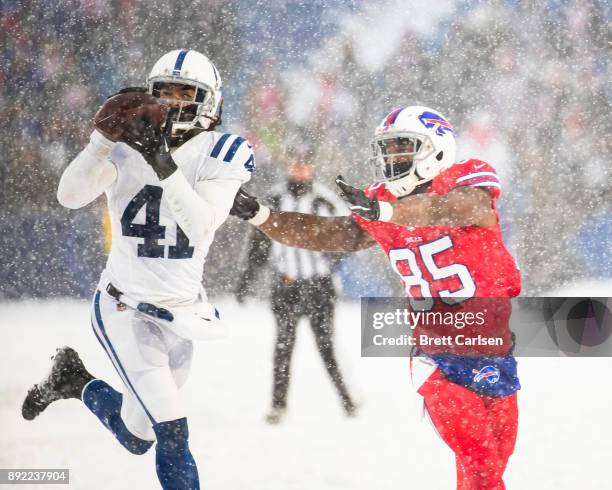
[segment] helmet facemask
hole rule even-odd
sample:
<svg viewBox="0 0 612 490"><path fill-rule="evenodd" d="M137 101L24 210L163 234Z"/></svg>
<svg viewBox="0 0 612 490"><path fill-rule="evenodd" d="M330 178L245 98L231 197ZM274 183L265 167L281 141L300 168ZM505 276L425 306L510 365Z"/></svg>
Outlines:
<svg viewBox="0 0 612 490"><path fill-rule="evenodd" d="M215 98L213 90L205 84L191 80L181 79L174 77L156 77L149 80L149 92L154 96L164 100L160 92L163 85L182 85L194 88L193 100L166 99L170 101L175 109L172 113L172 137L178 137L194 129L207 129L219 123L220 117L220 112L221 104L217 104ZM215 113L215 106L217 109Z"/></svg>
<svg viewBox="0 0 612 490"><path fill-rule="evenodd" d="M372 155L369 160L373 165L376 180L380 182L396 181L405 177L415 176L418 181L417 165L419 161L425 159L433 153L434 148L428 136L423 134L408 132L395 132L379 135L372 140L371 145Z"/></svg>

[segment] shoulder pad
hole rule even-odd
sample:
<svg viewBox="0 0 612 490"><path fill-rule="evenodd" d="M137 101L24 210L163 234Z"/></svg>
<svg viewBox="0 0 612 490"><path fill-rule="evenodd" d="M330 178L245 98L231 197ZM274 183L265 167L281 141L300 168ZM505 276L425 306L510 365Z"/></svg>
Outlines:
<svg viewBox="0 0 612 490"><path fill-rule="evenodd" d="M440 193L445 193L457 187L484 187L488 189L495 198L499 197L501 189L501 184L498 176L493 166L483 161L476 159L469 159L458 162L434 179L433 188Z"/></svg>
<svg viewBox="0 0 612 490"><path fill-rule="evenodd" d="M215 132L213 135L213 143L208 155L208 157L216 160L220 167L220 169L225 176L237 178L246 182L254 171L256 167L255 162L255 157L251 145L248 140L240 136L229 133L219 133Z"/></svg>

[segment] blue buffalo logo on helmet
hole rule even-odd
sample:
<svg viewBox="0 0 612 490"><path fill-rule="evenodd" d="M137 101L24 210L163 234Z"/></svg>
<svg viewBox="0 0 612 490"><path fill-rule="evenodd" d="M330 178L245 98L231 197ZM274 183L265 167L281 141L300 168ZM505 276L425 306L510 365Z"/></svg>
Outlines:
<svg viewBox="0 0 612 490"><path fill-rule="evenodd" d="M440 136L444 136L448 132L454 132L452 127L448 121L447 121L441 116L435 113L426 111L421 114L418 118L421 123L427 128L429 129L433 128L437 126L435 133Z"/></svg>
<svg viewBox="0 0 612 490"><path fill-rule="evenodd" d="M484 367L479 370L473 369L471 373L475 374L474 379L473 377L474 382L479 382L483 380L487 381L491 384L498 382L500 378L500 371L496 367L488 365Z"/></svg>

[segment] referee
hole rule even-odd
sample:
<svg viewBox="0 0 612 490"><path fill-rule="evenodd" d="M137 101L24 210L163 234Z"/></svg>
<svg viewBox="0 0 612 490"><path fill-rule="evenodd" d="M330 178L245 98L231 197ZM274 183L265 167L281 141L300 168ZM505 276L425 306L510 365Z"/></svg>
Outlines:
<svg viewBox="0 0 612 490"><path fill-rule="evenodd" d="M336 295L331 275L333 262L329 255L285 246L271 241L262 232L253 229L248 251L248 264L239 280L236 292L237 299L241 304L247 294L249 286L262 266L270 263L274 272L271 296L271 305L277 327L274 361L272 408L266 417L267 423L278 424L286 412L292 355L295 343L297 324L302 317L308 318L315 337L318 349L330 377L340 397L344 411L349 416L354 416L356 409L340 373L333 346L333 324ZM314 168L304 153L293 150L287 170L287 181L268 198L273 208L283 211L294 211L329 216L341 213L346 209L343 203L331 190L313 182Z"/></svg>

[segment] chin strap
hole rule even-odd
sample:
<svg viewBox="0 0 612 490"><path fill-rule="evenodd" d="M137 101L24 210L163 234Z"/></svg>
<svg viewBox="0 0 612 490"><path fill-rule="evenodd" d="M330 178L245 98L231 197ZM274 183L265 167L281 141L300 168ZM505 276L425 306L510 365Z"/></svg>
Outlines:
<svg viewBox="0 0 612 490"><path fill-rule="evenodd" d="M407 182L403 182L407 178L403 179L399 179L398 181L385 181L385 188L393 195L398 198L408 195L413 191L416 186L415 184L411 184Z"/></svg>
<svg viewBox="0 0 612 490"><path fill-rule="evenodd" d="M413 173L396 180L389 180L385 182L385 186L388 191L396 197L399 198L415 193L419 193L428 188L433 179L424 179L419 177L415 167Z"/></svg>
<svg viewBox="0 0 612 490"><path fill-rule="evenodd" d="M385 182L385 188L392 194L399 199L406 196L419 194L427 191L431 184L431 180L427 180L410 187L404 185L396 186L394 181L389 181Z"/></svg>
<svg viewBox="0 0 612 490"><path fill-rule="evenodd" d="M169 145L173 148L177 148L194 137L203 132L208 130L201 127L197 126L180 134L175 136L171 136L169 140Z"/></svg>

